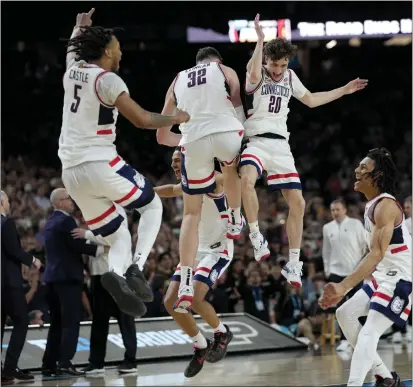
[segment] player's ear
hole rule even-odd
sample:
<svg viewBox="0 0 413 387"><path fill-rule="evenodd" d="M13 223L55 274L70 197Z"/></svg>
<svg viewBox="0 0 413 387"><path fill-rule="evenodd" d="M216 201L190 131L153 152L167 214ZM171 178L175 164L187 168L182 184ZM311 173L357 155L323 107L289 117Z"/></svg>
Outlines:
<svg viewBox="0 0 413 387"><path fill-rule="evenodd" d="M108 58L112 58L112 50L109 48L105 48L105 54Z"/></svg>

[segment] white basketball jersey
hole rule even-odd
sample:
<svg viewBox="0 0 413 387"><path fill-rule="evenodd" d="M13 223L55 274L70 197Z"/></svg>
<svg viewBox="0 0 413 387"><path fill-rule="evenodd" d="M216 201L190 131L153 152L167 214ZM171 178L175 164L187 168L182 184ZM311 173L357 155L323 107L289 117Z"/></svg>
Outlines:
<svg viewBox="0 0 413 387"><path fill-rule="evenodd" d="M117 156L117 152L114 143L116 136L116 126L118 111L110 102L115 102L117 97L123 91L128 92L128 89L120 77L97 66L89 64L83 61L78 61L68 68L63 78L64 92L63 116L58 155L62 163L63 169L75 166L88 161L95 161L110 160Z"/></svg>
<svg viewBox="0 0 413 387"><path fill-rule="evenodd" d="M211 62L198 65L194 67L180 72L175 79L174 90L174 94L178 108L188 112L191 118L187 123L181 124L179 128L182 134L182 138L180 145L190 143L210 134L221 132L240 130L242 126L237 117L235 109L231 101L229 87L224 74L218 62Z"/></svg>
<svg viewBox="0 0 413 387"><path fill-rule="evenodd" d="M392 195L384 193L371 200L366 204L364 218L365 228L367 237L367 241L370 249L371 240L375 225L374 218L374 210L379 201L384 198L388 198L394 200L400 208L402 215L402 219L400 223L394 227L393 235L388 248L382 261L377 265L376 270L372 275L378 280L382 280L389 276L406 280L411 281L412 275L412 252L411 247L412 243L410 234L405 223L404 215L402 207Z"/></svg>
<svg viewBox="0 0 413 387"><path fill-rule="evenodd" d="M272 133L280 135L288 140L289 134L287 127L287 118L289 111L289 103L291 96L298 98L303 97L307 91L293 70L288 69L284 73L280 81L277 82L272 79L265 67L262 67L262 78L260 83L252 90L253 85L246 85L246 91L247 119L244 124L245 132L247 137L265 133Z"/></svg>
<svg viewBox="0 0 413 387"><path fill-rule="evenodd" d="M205 194L203 197L203 202L199 230L199 251L210 250L211 246L226 239L228 224L227 204L225 194L216 195L210 194Z"/></svg>

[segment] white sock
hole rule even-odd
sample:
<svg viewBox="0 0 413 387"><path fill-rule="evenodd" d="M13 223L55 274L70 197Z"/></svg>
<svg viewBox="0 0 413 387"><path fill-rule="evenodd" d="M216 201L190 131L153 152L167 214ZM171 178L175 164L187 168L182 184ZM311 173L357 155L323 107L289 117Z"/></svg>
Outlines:
<svg viewBox="0 0 413 387"><path fill-rule="evenodd" d="M180 287L187 286L192 286L192 283L193 271L192 267L186 266L181 266L181 280Z"/></svg>
<svg viewBox="0 0 413 387"><path fill-rule="evenodd" d="M154 244L160 229L161 224L162 220L162 213L163 209L161 200L156 193L154 199L150 203L143 207L136 210L141 214L138 229L138 240L136 245L135 254L135 261L138 254L144 257L148 257Z"/></svg>
<svg viewBox="0 0 413 387"><path fill-rule="evenodd" d="M108 262L110 271L114 271L118 275L123 277L125 272L125 264L127 259L130 259L131 255L131 243L132 245L131 236L129 230L125 227L121 226L116 232L103 238L108 243L110 247L108 255Z"/></svg>
<svg viewBox="0 0 413 387"><path fill-rule="evenodd" d="M289 261L293 262L297 262L299 261L300 253L300 249L289 249Z"/></svg>
<svg viewBox="0 0 413 387"><path fill-rule="evenodd" d="M393 322L382 314L374 310L370 310L367 317L367 320L360 332L357 339L357 344L354 351L351 363L349 380L347 386L362 386L365 380L366 375L372 367L375 355L376 356L378 343L381 336L393 323Z"/></svg>
<svg viewBox="0 0 413 387"><path fill-rule="evenodd" d="M231 224L234 220L234 224L241 224L241 211L240 207L236 208L230 208L228 209L229 217Z"/></svg>
<svg viewBox="0 0 413 387"><path fill-rule="evenodd" d="M135 253L137 252L135 251L134 259L134 263L137 264L140 270L143 271L144 266L148 257L143 255L139 253Z"/></svg>
<svg viewBox="0 0 413 387"><path fill-rule="evenodd" d="M369 307L370 299L363 290L358 292L351 298L347 301L337 310L336 315L338 322L348 341L354 349L357 343L357 339L362 327L358 319L361 316L365 316L369 311ZM387 368L382 360L376 350L374 357L372 368L373 373L379 375L384 378L392 378L391 373Z"/></svg>
<svg viewBox="0 0 413 387"><path fill-rule="evenodd" d="M383 378L388 378L392 379L393 377L390 371L379 357L380 361L377 365L377 358L376 356L373 362L372 371L372 372L374 375L378 375L382 377Z"/></svg>
<svg viewBox="0 0 413 387"><path fill-rule="evenodd" d="M225 333L227 332L227 330L223 323L220 321L218 326L217 328L213 328L215 334L216 333L218 332Z"/></svg>
<svg viewBox="0 0 413 387"><path fill-rule="evenodd" d="M198 332L197 336L191 337L192 342L193 342L195 347L202 349L206 348L207 346L207 342L205 338L201 333L202 332Z"/></svg>
<svg viewBox="0 0 413 387"><path fill-rule="evenodd" d="M258 234L259 232L259 228L258 221L250 223L249 224L250 232L253 233L257 232Z"/></svg>

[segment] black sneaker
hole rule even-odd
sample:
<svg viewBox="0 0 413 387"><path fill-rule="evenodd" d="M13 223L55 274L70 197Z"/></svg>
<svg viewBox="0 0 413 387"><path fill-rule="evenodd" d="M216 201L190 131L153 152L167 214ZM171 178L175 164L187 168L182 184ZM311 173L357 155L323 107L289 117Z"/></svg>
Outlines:
<svg viewBox="0 0 413 387"><path fill-rule="evenodd" d="M211 349L207 355L206 361L210 363L215 363L223 359L226 355L228 348L229 344L233 338L233 334L227 325L224 325L227 330L227 333L217 332L214 335L214 341Z"/></svg>
<svg viewBox="0 0 413 387"><path fill-rule="evenodd" d="M194 354L189 364L186 368L184 372L184 376L188 378L194 377L196 375L202 370L204 363L209 352L211 350L212 344L210 340L206 339L207 343L207 347L202 349L197 348L193 348L195 349Z"/></svg>
<svg viewBox="0 0 413 387"><path fill-rule="evenodd" d="M16 370L3 370L2 375L2 379L5 379L5 381L9 380L13 380L16 379L20 381L30 381L35 379L34 375L30 374L29 372L23 371L18 368L14 369Z"/></svg>
<svg viewBox="0 0 413 387"><path fill-rule="evenodd" d="M1 385L10 385L14 384L14 376L6 375L5 376L3 371L1 377Z"/></svg>
<svg viewBox="0 0 413 387"><path fill-rule="evenodd" d="M137 369L136 364L134 364L130 362L122 362L117 368L119 373L133 373L137 372Z"/></svg>
<svg viewBox="0 0 413 387"><path fill-rule="evenodd" d="M68 366L60 366L58 367L56 375L59 376L83 376L85 373L81 371L77 371L75 367L71 364Z"/></svg>
<svg viewBox="0 0 413 387"><path fill-rule="evenodd" d="M98 368L91 364L89 364L89 365L82 369L82 373L83 371L86 375L90 375L103 374L105 373L105 369L103 367L99 368Z"/></svg>
<svg viewBox="0 0 413 387"><path fill-rule="evenodd" d="M403 387L405 386L396 372L391 372L393 378L384 378L378 375L375 375L376 381L374 387Z"/></svg>
<svg viewBox="0 0 413 387"><path fill-rule="evenodd" d="M127 282L125 278L122 277L111 271L112 272L107 272L101 276L101 281L102 285L109 293L113 298L121 311L125 313L136 317L140 317L146 314L147 309L144 303L130 287Z"/></svg>
<svg viewBox="0 0 413 387"><path fill-rule="evenodd" d="M152 302L154 298L153 292L151 287L148 283L143 273L139 268L138 264L131 264L125 273L126 281L129 286L143 302Z"/></svg>

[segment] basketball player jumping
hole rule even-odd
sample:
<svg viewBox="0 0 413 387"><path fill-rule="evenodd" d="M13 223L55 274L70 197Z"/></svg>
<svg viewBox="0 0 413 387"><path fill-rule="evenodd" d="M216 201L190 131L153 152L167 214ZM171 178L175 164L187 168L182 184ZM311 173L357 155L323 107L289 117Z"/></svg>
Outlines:
<svg viewBox="0 0 413 387"><path fill-rule="evenodd" d="M365 208L364 221L370 252L354 272L340 283L330 283L325 286L324 293L320 300L320 304L324 309L338 304L348 291L372 274L374 279L368 283L338 309L336 313L338 322L346 337L354 348L349 377L347 386L362 386L368 372L371 368L377 379L376 386L385 387L394 387L403 385L395 372L391 373L386 367L377 352L378 342L383 333L394 324L401 326L406 325L411 309L412 277L411 237L406 226L402 207L395 199L396 168L392 160L390 152L384 148L379 148L370 151L355 170L355 190L364 194L368 201ZM357 319L361 316L367 316L367 320L363 328Z"/></svg>
<svg viewBox="0 0 413 387"><path fill-rule="evenodd" d="M311 108L326 104L344 96L366 88L367 80L357 79L349 82L346 86L326 92L312 93L305 88L293 70L287 68L290 59L296 55L297 47L292 45L289 41L279 38L270 41L264 46L264 34L259 22L259 13L255 19L255 27L257 35L257 44L252 57L247 65L247 75L245 87L248 117L244 124L246 141L241 157L240 168L242 191L242 200L250 230L250 239L254 248L255 260L261 261L270 255L267 242L260 232L258 224L258 200L254 187L257 180L266 169L269 188L274 191L280 190L289 207L289 213L286 226L289 242L289 261L284 267L282 273L290 283L297 287L301 287L301 275L302 263L299 258L302 236L305 205L300 181L288 141L289 135L286 122L289 110L288 106L291 95ZM265 66L261 65L265 59Z"/></svg>
<svg viewBox="0 0 413 387"><path fill-rule="evenodd" d="M193 296L192 271L198 246L198 228L202 207L203 195L214 191L216 187L214 168L215 157L221 162L224 182L224 189L229 204L228 237L232 239L238 239L242 230L240 181L237 171L237 164L244 130L242 123L245 119L242 103L240 97L240 88L238 76L234 70L221 64L222 58L217 50L209 46L198 51L196 58L196 66L180 72L172 83L167 93L163 114L172 114L176 108L182 108L190 114L191 118L189 122L180 125L181 136L170 132L171 127L159 129L157 133L158 141L163 144L173 146L178 144L182 146L182 184L184 204L184 213L179 243L181 270L181 284L175 308L177 312L186 313L191 306Z"/></svg>
<svg viewBox="0 0 413 387"><path fill-rule="evenodd" d="M186 377L192 377L199 373L203 366L205 359L209 362L216 362L222 359L226 354L228 345L232 339L233 335L229 328L220 321L213 307L205 300L205 296L210 288L226 269L232 260L234 247L233 241L226 236L228 217L226 199L223 189L223 176L219 173L215 173L216 188L213 193L203 194L203 203L199 228L199 245L196 257L197 266L194 277L194 295L192 305L192 309L202 317L214 331L214 342L212 343L202 335L191 313L177 313L173 306L178 297L178 292L181 279L181 265L177 268L173 276L164 301L165 306L169 313L183 330L193 340L195 353L184 373ZM182 195L182 184L173 184L153 188L160 197L174 197ZM181 181L181 161L182 155L179 146L172 155L172 167L177 179Z"/></svg>
<svg viewBox="0 0 413 387"><path fill-rule="evenodd" d="M149 112L143 109L130 98L127 86L117 74L122 53L117 39L114 34L114 30L91 25L92 10L88 13L78 14L76 25L68 44L67 59L67 70L63 79L65 93L64 98L63 116L58 155L62 163L62 179L69 194L78 205L89 227L95 235L101 235L111 247L108 256L110 271L102 276L102 284L113 297L122 311L129 314L141 316L146 310L140 296L145 302L153 297L141 270L157 236L160 227L162 214L162 203L147 180L118 156L114 143L118 111L137 127L146 128L157 128L189 121L189 114L179 110L172 117ZM124 218L116 209L114 202L128 209L135 209L140 213L139 236L134 259L138 263L130 266L125 275L123 269L125 261L129 255L131 234L121 225Z"/></svg>

